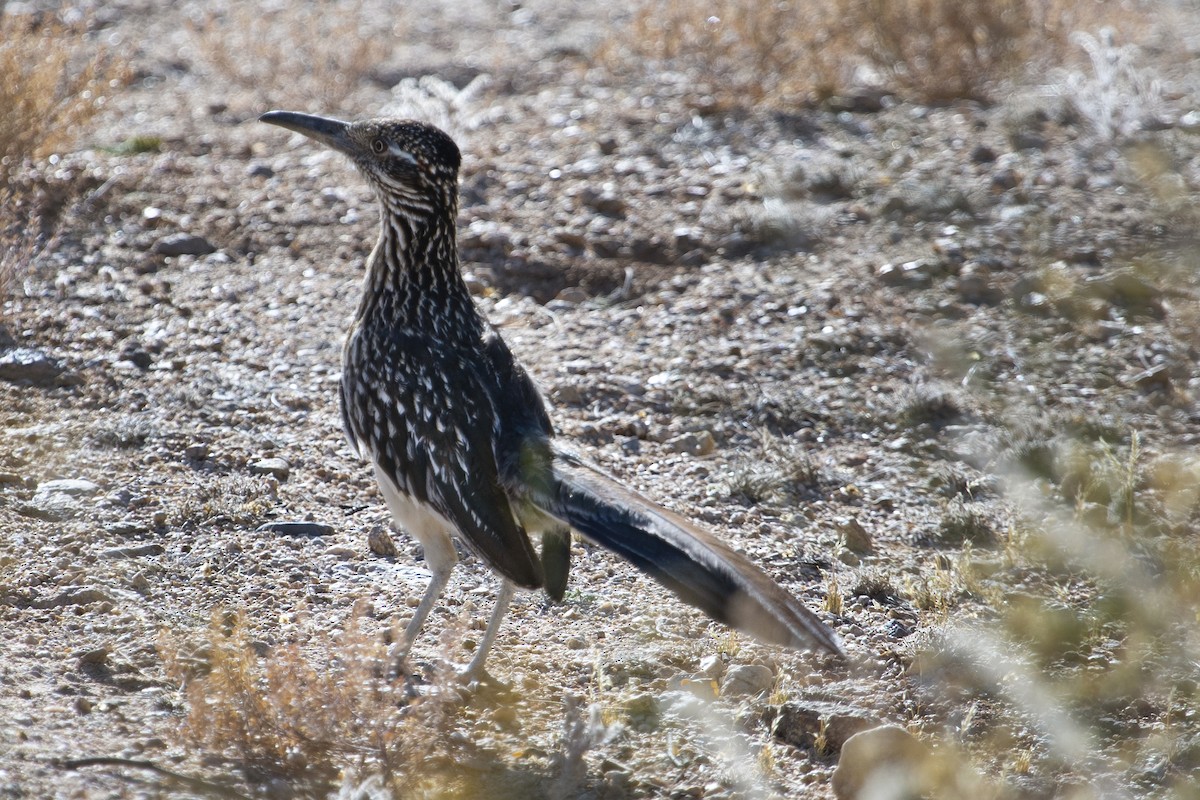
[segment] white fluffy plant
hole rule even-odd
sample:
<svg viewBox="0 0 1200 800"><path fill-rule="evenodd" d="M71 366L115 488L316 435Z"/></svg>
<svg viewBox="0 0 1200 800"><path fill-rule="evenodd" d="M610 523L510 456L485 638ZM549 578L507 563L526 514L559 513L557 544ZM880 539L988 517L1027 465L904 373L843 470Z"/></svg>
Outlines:
<svg viewBox="0 0 1200 800"><path fill-rule="evenodd" d="M1153 72L1136 64L1138 48L1132 44L1116 45L1117 34L1113 28L1105 27L1095 36L1081 30L1071 34L1070 41L1085 50L1093 68L1090 74L1077 70L1066 73L1063 90L1069 101L1082 117L1087 120L1101 139L1110 142L1126 139L1146 129L1161 125L1168 112L1161 82Z"/></svg>

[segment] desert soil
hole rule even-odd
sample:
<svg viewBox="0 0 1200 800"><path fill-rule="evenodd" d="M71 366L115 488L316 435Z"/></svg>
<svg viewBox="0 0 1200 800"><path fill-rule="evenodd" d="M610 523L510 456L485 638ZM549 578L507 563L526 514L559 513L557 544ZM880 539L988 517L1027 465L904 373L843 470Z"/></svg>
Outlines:
<svg viewBox="0 0 1200 800"><path fill-rule="evenodd" d="M218 784L252 797L320 793L299 769L264 775L185 729L191 697L164 665L171 653L211 637L214 610L244 611L258 658L335 635L353 615L378 639L424 589L421 554L401 531L392 558L367 545L390 525L369 473L343 440L336 403L340 350L376 225L375 199L344 159L254 119L271 105L350 116L444 111L463 148L462 265L480 304L546 392L560 434L630 485L718 532L821 614L844 640L852 663L777 650L728 633L606 553L577 540L571 590L559 606L531 593L517 597L488 666L495 684L472 695L441 732L458 764L451 795L637 797L828 797L843 733L890 721L931 742L955 741L980 771L1025 796L1055 796L1100 775L1133 794L1147 788L1145 771L1118 764L1065 765L1032 714L997 694L960 688L919 658L957 626L987 625L1011 592L1037 593L1038 575L1017 552L1020 504L1008 490L1015 447L1081 429L1111 431L1113 445L1162 455L1196 447L1198 298L1190 210L1200 173L1186 114L1195 95L1195 49L1175 58L1161 124L1127 143L1111 144L1052 86L1016 84L999 102L922 106L872 94L789 110L726 111L696 102L690 75L601 69L592 54L629 15L624 4L460 3L371 25L392 44L379 68L324 106L279 86L242 87L214 66L210 40L185 23L203 19L209 4L120 1L95 7L95 35L130 51L136 74L80 148L42 166L41 181L67 199L48 247L0 303L0 797L210 797ZM414 654L418 673L468 657L496 583L467 555ZM568 704L602 711L582 763L566 760ZM1016 769L977 730L1003 723L1030 758ZM64 769L63 759L136 759L211 783L208 789L125 763ZM1099 738L1102 753L1142 731L1124 710ZM964 564L964 542L985 588L937 587ZM847 728L818 743L820 721L839 714ZM401 78L427 74L443 83L394 91ZM1181 774L1168 764L1148 791L1165 791ZM315 522L303 536L264 524ZM455 96L479 73L491 81Z"/></svg>

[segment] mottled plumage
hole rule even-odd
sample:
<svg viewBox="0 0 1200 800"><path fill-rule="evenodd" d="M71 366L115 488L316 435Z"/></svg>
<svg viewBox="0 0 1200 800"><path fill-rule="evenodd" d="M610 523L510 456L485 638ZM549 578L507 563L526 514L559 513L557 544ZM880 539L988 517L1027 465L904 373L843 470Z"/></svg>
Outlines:
<svg viewBox="0 0 1200 800"><path fill-rule="evenodd" d="M810 611L753 564L708 533L624 487L574 455L553 445L553 428L540 393L503 341L475 306L460 273L456 243L458 148L443 132L419 122L385 119L350 123L292 112L270 112L261 119L307 135L348 155L375 190L381 205L380 237L368 261L362 299L344 349L340 404L347 436L363 458L371 462L396 524L421 541L433 578L394 655L404 656L442 591L457 559L450 537L456 536L503 579L495 611L467 674L481 669L514 587L543 588L560 600L568 578L570 529L615 552L712 617L769 641L792 647L816 646L840 655L838 639ZM528 532L541 533L540 554L532 545Z"/></svg>

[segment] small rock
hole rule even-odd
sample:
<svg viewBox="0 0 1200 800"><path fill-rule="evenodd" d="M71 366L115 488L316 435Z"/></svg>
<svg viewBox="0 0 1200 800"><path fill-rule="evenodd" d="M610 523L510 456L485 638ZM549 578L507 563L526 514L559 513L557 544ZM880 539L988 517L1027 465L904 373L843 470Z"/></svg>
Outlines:
<svg viewBox="0 0 1200 800"><path fill-rule="evenodd" d="M38 350L26 348L17 348L0 355L0 380L16 383L24 383L39 386L50 386L62 384L67 377L73 377L65 368L59 360L53 358Z"/></svg>
<svg viewBox="0 0 1200 800"><path fill-rule="evenodd" d="M583 303L589 299L588 293L580 287L570 286L560 291L555 299L560 302L576 305Z"/></svg>
<svg viewBox="0 0 1200 800"><path fill-rule="evenodd" d="M160 544L156 543L148 543L144 544L116 547L107 549L101 552L101 556L107 558L136 558L161 555L164 551L164 547Z"/></svg>
<svg viewBox="0 0 1200 800"><path fill-rule="evenodd" d="M841 755L832 777L832 787L837 800L859 800L866 797L862 790L869 785L910 786L915 789L920 785L919 775L931 757L931 749L899 726L887 725L860 732L847 739L841 749Z"/></svg>
<svg viewBox="0 0 1200 800"><path fill-rule="evenodd" d="M722 676L725 669L725 665L720 656L714 654L703 657L701 660L699 666L700 673L710 680L719 680Z"/></svg>
<svg viewBox="0 0 1200 800"><path fill-rule="evenodd" d="M586 249L587 243L587 237L581 231L565 228L554 232L554 238L559 242L569 247L579 251Z"/></svg>
<svg viewBox="0 0 1200 800"><path fill-rule="evenodd" d="M1159 364L1136 374L1129 381L1144 391L1160 391L1169 392L1171 388L1171 378L1167 366Z"/></svg>
<svg viewBox="0 0 1200 800"><path fill-rule="evenodd" d="M93 710L94 704L89 698L82 696L78 696L74 702L75 708L78 714L83 715L87 715Z"/></svg>
<svg viewBox="0 0 1200 800"><path fill-rule="evenodd" d="M216 251L216 247L203 237L181 232L176 232L161 237L153 245L152 252L166 256L193 255L206 255Z"/></svg>
<svg viewBox="0 0 1200 800"><path fill-rule="evenodd" d="M989 163L995 161L997 157L996 151L986 145L978 144L971 150L970 157L973 163Z"/></svg>
<svg viewBox="0 0 1200 800"><path fill-rule="evenodd" d="M367 541L369 551L383 557L393 558L397 556L397 549L393 540L386 528L382 526L375 526L368 532Z"/></svg>
<svg viewBox="0 0 1200 800"><path fill-rule="evenodd" d="M268 165L262 162L252 162L247 166L246 173L248 177L256 177L269 178L275 175L274 170Z"/></svg>
<svg viewBox="0 0 1200 800"><path fill-rule="evenodd" d="M290 464L286 459L280 458L265 458L248 466L248 470L251 474L264 475L270 475L282 482L286 481L290 474Z"/></svg>
<svg viewBox="0 0 1200 800"><path fill-rule="evenodd" d="M73 587L51 598L36 600L32 603L32 607L39 609L48 609L66 606L87 605L94 603L113 603L112 599L101 590L94 587Z"/></svg>
<svg viewBox="0 0 1200 800"><path fill-rule="evenodd" d="M703 232L697 229L686 227L678 227L673 230L673 235L675 246L679 253L683 253L700 248L703 244Z"/></svg>
<svg viewBox="0 0 1200 800"><path fill-rule="evenodd" d="M1015 188L1020 181L1020 177L1015 170L1008 168L1003 168L994 172L991 177L991 184L993 189L1000 192L1006 191Z"/></svg>
<svg viewBox="0 0 1200 800"><path fill-rule="evenodd" d="M42 482L37 485L37 493L61 493L74 497L91 495L100 491L100 487L93 482L83 479L59 479Z"/></svg>
<svg viewBox="0 0 1200 800"><path fill-rule="evenodd" d="M873 549L873 542L870 534L855 517L848 517L837 521L837 531L844 536L846 547L851 551L858 554L870 553Z"/></svg>
<svg viewBox="0 0 1200 800"><path fill-rule="evenodd" d="M897 265L888 263L879 267L876 272L876 276L882 283L891 286L918 288L928 287L932 282L934 275L937 270L935 262L925 259L920 259Z"/></svg>
<svg viewBox="0 0 1200 800"><path fill-rule="evenodd" d="M329 525L315 522L301 521L272 521L259 526L256 530L260 532L273 532L281 535L294 536L315 537L328 536L336 533L335 528Z"/></svg>
<svg viewBox="0 0 1200 800"><path fill-rule="evenodd" d="M334 545L326 550L324 554L343 560L350 560L355 558L358 554L354 548L343 545Z"/></svg>
<svg viewBox="0 0 1200 800"><path fill-rule="evenodd" d="M779 709L779 715L774 727L774 735L781 740L802 748L815 748L819 745L823 753L839 752L852 736L877 724L879 720L868 712L840 703L820 701L785 702Z"/></svg>
<svg viewBox="0 0 1200 800"><path fill-rule="evenodd" d="M583 393L581 389L578 385L571 383L565 383L556 387L554 391L554 398L556 402L566 405L579 405L583 403Z"/></svg>
<svg viewBox="0 0 1200 800"><path fill-rule="evenodd" d="M148 370L153 363L153 357L141 344L134 342L130 342L124 347L119 356L120 360L128 361L141 370Z"/></svg>
<svg viewBox="0 0 1200 800"><path fill-rule="evenodd" d="M727 672L721 686L722 695L732 696L755 695L770 689L775 682L775 674L770 668L762 665L740 665L730 668Z"/></svg>
<svg viewBox="0 0 1200 800"><path fill-rule="evenodd" d="M184 450L184 456L190 460L201 461L207 459L209 455L209 449L207 445L202 443L194 443L187 446Z"/></svg>
<svg viewBox="0 0 1200 800"><path fill-rule="evenodd" d="M673 452L690 454L696 456L703 456L708 455L715 451L716 445L715 439L712 433L707 430L694 433L687 433L669 440L667 443L671 448Z"/></svg>
<svg viewBox="0 0 1200 800"><path fill-rule="evenodd" d="M107 663L111 650L106 646L94 648L79 652L75 654L78 666L82 669L88 667L102 667Z"/></svg>
<svg viewBox="0 0 1200 800"><path fill-rule="evenodd" d="M991 282L991 272L985 265L970 260L961 268L957 282L957 292L965 302L976 304L985 304L996 300L996 294Z"/></svg>
<svg viewBox="0 0 1200 800"><path fill-rule="evenodd" d="M615 218L623 217L627 206L625 200L615 192L610 190L603 190L599 191L591 187L586 187L579 195L580 201L586 206L605 216Z"/></svg>
<svg viewBox="0 0 1200 800"><path fill-rule="evenodd" d="M652 731L659 726L662 714L662 706L658 698L648 693L644 693L633 696L624 702L624 710L628 717L630 726L635 730L642 732Z"/></svg>

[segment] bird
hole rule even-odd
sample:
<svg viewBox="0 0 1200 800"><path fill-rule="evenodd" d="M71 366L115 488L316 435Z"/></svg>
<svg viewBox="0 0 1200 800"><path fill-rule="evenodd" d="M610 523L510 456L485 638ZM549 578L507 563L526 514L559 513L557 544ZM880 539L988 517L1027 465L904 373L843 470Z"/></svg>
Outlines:
<svg viewBox="0 0 1200 800"><path fill-rule="evenodd" d="M395 525L421 543L431 579L409 622L388 653L394 664L403 663L457 563L455 538L500 577L496 602L485 631L461 677L469 681L484 673L484 665L515 589L543 589L552 600L562 601L568 580L572 531L621 557L712 618L770 644L846 656L837 635L800 601L751 561L706 530L631 489L558 440L542 392L476 304L462 275L457 249L458 180L462 154L453 139L439 128L414 119L380 118L351 121L278 109L262 114L259 120L300 134L347 156L376 194L380 209L379 236L367 260L361 297L343 348L339 411L351 447L370 464Z"/></svg>

